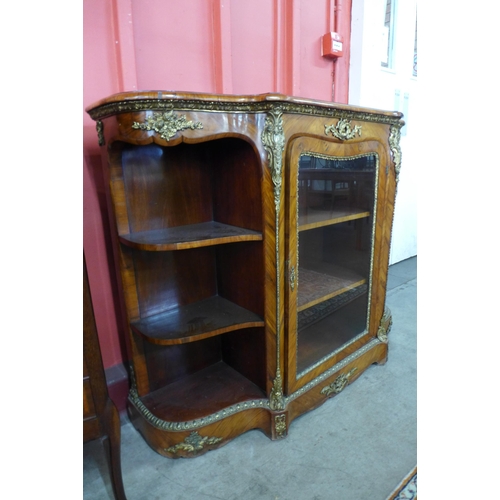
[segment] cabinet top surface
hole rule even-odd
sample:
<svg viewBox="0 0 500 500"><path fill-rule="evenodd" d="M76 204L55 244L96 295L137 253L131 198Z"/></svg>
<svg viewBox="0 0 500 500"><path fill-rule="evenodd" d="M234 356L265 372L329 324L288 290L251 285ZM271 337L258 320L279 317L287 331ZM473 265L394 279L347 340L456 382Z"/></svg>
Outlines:
<svg viewBox="0 0 500 500"><path fill-rule="evenodd" d="M303 109L314 107L319 112L332 110L377 115L386 119L397 121L403 117L402 113L395 111L387 111L307 98L295 97L277 93L269 93L254 95L234 95L195 93L175 91L139 91L118 93L96 102L86 108L91 117L95 120L119 113L139 111L150 109L155 109L155 103L160 108L162 104L178 102L180 109L186 109L214 111L241 112L264 112L277 106L284 106L284 112L299 112Z"/></svg>

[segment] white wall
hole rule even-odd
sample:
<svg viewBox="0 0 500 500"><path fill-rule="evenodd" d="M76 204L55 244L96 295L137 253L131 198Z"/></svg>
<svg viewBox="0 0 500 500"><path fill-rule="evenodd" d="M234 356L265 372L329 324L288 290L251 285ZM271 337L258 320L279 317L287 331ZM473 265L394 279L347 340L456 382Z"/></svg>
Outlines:
<svg viewBox="0 0 500 500"><path fill-rule="evenodd" d="M405 114L406 130L403 129L401 140L402 164L397 193L390 260L392 264L416 255L417 251L417 201L416 154L416 136L415 131L418 106L418 80L412 76L415 29L416 0L397 0L395 37L394 66L391 70L381 67L382 39L386 0L353 0L352 8L351 57L349 80L349 104L388 110L399 110Z"/></svg>

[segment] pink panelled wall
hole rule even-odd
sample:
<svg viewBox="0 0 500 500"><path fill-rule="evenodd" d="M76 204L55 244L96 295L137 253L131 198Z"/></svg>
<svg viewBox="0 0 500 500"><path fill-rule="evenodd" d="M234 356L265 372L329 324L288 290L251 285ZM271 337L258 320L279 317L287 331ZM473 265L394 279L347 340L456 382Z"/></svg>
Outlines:
<svg viewBox="0 0 500 500"><path fill-rule="evenodd" d="M134 90L177 90L213 93L250 94L277 92L303 97L347 103L351 9L351 0L186 0L179 2L160 0L84 0L84 107L113 93ZM84 112L84 160L83 183L84 213L83 236L89 279L105 368L123 363L128 357L120 332L123 328L117 293L108 219L101 168L101 159L94 122ZM335 62L320 56L320 36L334 28L335 22L339 33L344 37L344 56ZM336 21L335 10L341 11Z"/></svg>

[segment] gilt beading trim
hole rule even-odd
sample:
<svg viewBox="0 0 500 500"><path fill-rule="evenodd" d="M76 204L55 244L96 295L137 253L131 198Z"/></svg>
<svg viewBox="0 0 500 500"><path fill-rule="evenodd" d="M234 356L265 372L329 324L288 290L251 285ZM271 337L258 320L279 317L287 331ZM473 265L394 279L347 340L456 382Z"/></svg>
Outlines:
<svg viewBox="0 0 500 500"><path fill-rule="evenodd" d="M296 285L297 279L295 266L292 265L290 268L289 275L290 287L292 291L293 291Z"/></svg>
<svg viewBox="0 0 500 500"><path fill-rule="evenodd" d="M328 118L332 118L388 124L400 125L400 117L380 114L375 111L371 112L324 107L314 104L294 103L275 101L252 102L248 103L242 102L225 102L217 100L176 99L143 99L130 101L126 100L103 104L88 111L92 119L99 120L114 115L122 113L169 110L210 112L221 113L267 113L274 109L279 108L286 114L302 114Z"/></svg>
<svg viewBox="0 0 500 500"><path fill-rule="evenodd" d="M237 404L202 418L184 422L166 421L154 416L141 401L138 395L133 369L131 365L131 387L128 400L142 415L149 424L161 430L168 431L176 431L193 430L208 425L245 410L260 408L270 410L269 400L265 399L246 401L247 402ZM336 372L374 348L383 343L378 338L374 338L362 347L333 366L288 396L283 397L283 407L285 408L292 401L298 398L323 381L327 379Z"/></svg>
<svg viewBox="0 0 500 500"><path fill-rule="evenodd" d="M161 430L168 431L180 431L197 429L221 420L242 411L260 408L269 409L269 401L266 399L252 400L239 403L230 406L205 417L188 421L181 422L175 421L166 421L155 416L144 404L141 400L138 394L133 366L131 364L130 369L131 386L128 398L129 402L139 411L147 422L151 425Z"/></svg>
<svg viewBox="0 0 500 500"><path fill-rule="evenodd" d="M336 372L343 368L369 351L382 343L378 338L374 338L365 345L353 353L337 363L329 369L322 373L290 395L285 398L285 404L287 405L292 401L303 395L314 387L330 377Z"/></svg>

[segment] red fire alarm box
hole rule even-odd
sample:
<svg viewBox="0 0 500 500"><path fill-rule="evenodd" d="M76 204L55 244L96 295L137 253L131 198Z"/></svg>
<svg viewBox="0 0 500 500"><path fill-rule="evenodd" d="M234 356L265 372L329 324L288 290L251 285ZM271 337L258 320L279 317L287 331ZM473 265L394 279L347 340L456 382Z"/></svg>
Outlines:
<svg viewBox="0 0 500 500"><path fill-rule="evenodd" d="M330 32L323 35L322 40L322 51L321 56L326 57L335 58L343 56L343 40L342 36L334 32Z"/></svg>

